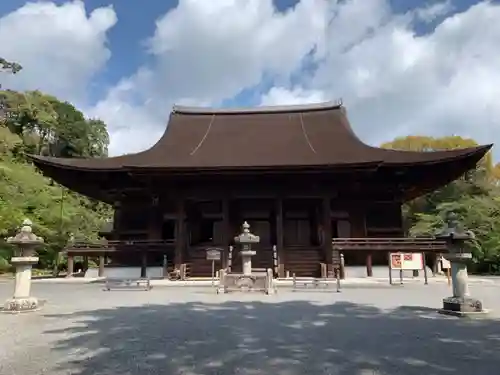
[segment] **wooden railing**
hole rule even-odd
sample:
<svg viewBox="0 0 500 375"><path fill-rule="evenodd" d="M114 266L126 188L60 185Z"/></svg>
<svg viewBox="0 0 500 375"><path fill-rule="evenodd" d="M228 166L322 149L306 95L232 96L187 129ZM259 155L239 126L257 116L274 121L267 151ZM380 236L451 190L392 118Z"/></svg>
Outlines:
<svg viewBox="0 0 500 375"><path fill-rule="evenodd" d="M341 251L349 250L382 251L420 252L447 252L446 242L432 238L337 238L332 240L333 249Z"/></svg>
<svg viewBox="0 0 500 375"><path fill-rule="evenodd" d="M65 247L65 252L82 253L89 253L125 251L141 251L145 250L150 251L161 251L169 248L173 249L174 245L173 241L153 240L111 240L113 241L91 242L81 242L77 241L69 244Z"/></svg>

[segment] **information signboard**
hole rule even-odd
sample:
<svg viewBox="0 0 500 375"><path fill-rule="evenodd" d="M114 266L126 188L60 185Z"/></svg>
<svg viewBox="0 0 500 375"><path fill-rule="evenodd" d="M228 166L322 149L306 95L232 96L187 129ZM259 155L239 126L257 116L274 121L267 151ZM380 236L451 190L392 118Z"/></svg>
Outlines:
<svg viewBox="0 0 500 375"><path fill-rule="evenodd" d="M396 270L420 270L424 269L424 259L422 253L405 253L400 252L396 253L390 253L390 265L391 269Z"/></svg>
<svg viewBox="0 0 500 375"><path fill-rule="evenodd" d="M210 261L220 261L221 257L221 252L219 249L215 248L211 248L206 250L206 259Z"/></svg>

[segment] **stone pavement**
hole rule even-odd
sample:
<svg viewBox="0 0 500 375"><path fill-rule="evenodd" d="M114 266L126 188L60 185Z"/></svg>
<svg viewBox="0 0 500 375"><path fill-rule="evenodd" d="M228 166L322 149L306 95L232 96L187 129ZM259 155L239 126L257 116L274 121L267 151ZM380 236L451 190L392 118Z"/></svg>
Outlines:
<svg viewBox="0 0 500 375"><path fill-rule="evenodd" d="M271 374L281 375L328 374L441 375L458 374L489 375L497 373L500 360L500 303L497 284L471 284L471 292L484 301L485 307L494 310L490 317L478 321L441 316L434 311L441 306L441 299L449 295L451 289L444 283L435 283L427 286L409 283L401 287L348 288L342 293L298 292L294 293L283 290L273 297L256 294L216 295L211 289L194 287L178 288L157 287L150 291L104 292L97 284L35 282L32 294L47 301L44 309L37 313L14 315L0 315L0 375L62 374L85 375L147 374L198 375ZM0 298L7 298L11 292L10 284L0 284Z"/></svg>

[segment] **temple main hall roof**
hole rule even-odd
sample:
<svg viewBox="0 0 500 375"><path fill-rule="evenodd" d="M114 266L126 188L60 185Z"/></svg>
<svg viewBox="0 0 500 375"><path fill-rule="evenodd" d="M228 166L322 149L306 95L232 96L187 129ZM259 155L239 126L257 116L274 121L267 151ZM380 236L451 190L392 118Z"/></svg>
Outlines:
<svg viewBox="0 0 500 375"><path fill-rule="evenodd" d="M407 166L440 163L447 161L472 158L476 161L480 160L492 145L446 151L426 152L415 152L391 150L369 146L362 142L352 130L344 107L334 102L310 105L270 107L261 107L249 109L223 109L195 108L174 106L166 130L158 142L148 150L138 153L102 159L70 159L36 156L30 156L37 166L43 169L44 165L65 169L92 171L108 171L146 169L178 170L263 169L364 166ZM136 127L141 124L129 124Z"/></svg>

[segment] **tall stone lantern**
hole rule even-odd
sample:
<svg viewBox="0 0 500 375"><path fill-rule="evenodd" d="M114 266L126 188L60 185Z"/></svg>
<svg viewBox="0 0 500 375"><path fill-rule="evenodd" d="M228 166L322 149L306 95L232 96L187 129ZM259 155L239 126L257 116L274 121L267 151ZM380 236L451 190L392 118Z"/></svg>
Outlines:
<svg viewBox="0 0 500 375"><path fill-rule="evenodd" d="M14 296L6 301L3 308L4 312L20 312L33 311L38 309L39 305L38 299L30 296L32 268L33 265L37 263L39 259L36 255L35 248L44 243L43 238L36 236L32 231L32 222L27 219L23 221L21 229L16 236L7 238L7 242L17 247L15 255L11 259L11 263L15 268L16 272L15 277L15 285Z"/></svg>
<svg viewBox="0 0 500 375"><path fill-rule="evenodd" d="M260 237L251 233L250 230L250 225L245 221L242 226L243 231L239 235L234 238L235 242L242 246L240 253L241 258L242 256L242 270L244 276L251 276L252 272L252 256L256 255L256 251L252 249L252 244L258 244L260 241Z"/></svg>
<svg viewBox="0 0 500 375"><path fill-rule="evenodd" d="M444 257L450 261L451 269L453 296L443 299L443 307L440 311L441 313L460 316L464 316L473 314L484 313L481 301L470 296L468 284L468 279L467 264L472 258L472 253L466 248L466 242L475 239L473 232L469 230L465 230L459 224L456 213L448 213L446 226L440 233L436 235L436 239L444 240L447 244L448 252Z"/></svg>

